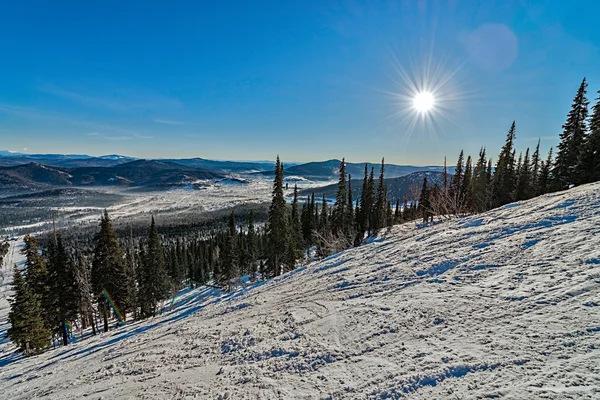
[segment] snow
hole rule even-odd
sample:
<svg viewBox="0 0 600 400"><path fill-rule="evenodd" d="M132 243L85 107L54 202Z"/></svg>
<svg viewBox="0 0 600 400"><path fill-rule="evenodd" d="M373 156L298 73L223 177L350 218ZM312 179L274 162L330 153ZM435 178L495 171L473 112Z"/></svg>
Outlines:
<svg viewBox="0 0 600 400"><path fill-rule="evenodd" d="M247 285L228 295L206 287L181 292L174 310L147 321L131 323L123 328L24 360L5 352L0 358L1 399L53 398L58 399L101 398L322 399L464 399L495 398L600 399L600 188L600 182L497 209L487 213L424 226L412 223L398 226L361 246L297 269L276 279Z"/></svg>

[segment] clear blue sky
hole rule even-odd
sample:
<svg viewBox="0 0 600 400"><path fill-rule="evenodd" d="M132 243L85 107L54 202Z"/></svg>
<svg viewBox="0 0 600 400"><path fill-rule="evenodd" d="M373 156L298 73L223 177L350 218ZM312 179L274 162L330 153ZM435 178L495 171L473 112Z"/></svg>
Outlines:
<svg viewBox="0 0 600 400"><path fill-rule="evenodd" d="M376 161L384 155L389 162L412 164L440 164L446 154L453 163L461 148L474 155L483 144L496 156L512 120L517 120L518 147L534 146L539 136L545 151L555 143L580 80L586 75L590 84L588 95L593 100L600 85L600 30L597 25L600 5L597 1L516 0L512 1L423 0L387 1L134 1L22 1L3 3L0 20L0 149L33 153L125 154L140 157L198 157L222 159L272 159L278 154L287 162L347 157L351 161ZM447 78L433 123L410 126L410 105L398 101L394 94L407 95L398 70L404 70L410 80L426 74L428 64L437 71L437 80Z"/></svg>

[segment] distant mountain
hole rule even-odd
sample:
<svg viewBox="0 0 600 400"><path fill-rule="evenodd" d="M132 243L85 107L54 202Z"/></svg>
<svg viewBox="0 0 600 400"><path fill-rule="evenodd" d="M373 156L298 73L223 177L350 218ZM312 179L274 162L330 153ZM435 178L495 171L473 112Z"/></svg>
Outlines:
<svg viewBox="0 0 600 400"><path fill-rule="evenodd" d="M108 167L135 160L133 157L117 155L109 155L96 157L85 155L42 154L28 154L12 152L0 150L0 166L13 166L27 164L32 162L48 166L68 168L87 167Z"/></svg>
<svg viewBox="0 0 600 400"><path fill-rule="evenodd" d="M298 176L313 180L320 180L337 179L339 172L340 160L335 159L319 162L311 162L303 164L291 166L286 168L284 162L285 176ZM385 164L385 175L391 178L403 176L421 171L442 172L443 166L415 166L407 165ZM365 163L346 163L346 172L354 177L363 177L364 171ZM379 174L380 164L367 163L369 172L372 167L374 167L376 176ZM270 170L265 172L261 172L262 175L273 176L274 172ZM451 173L454 171L454 167L449 167L447 172Z"/></svg>
<svg viewBox="0 0 600 400"><path fill-rule="evenodd" d="M221 173L250 173L270 171L274 170L274 163L266 162L254 162L250 161L246 162L234 161L221 161L198 158L194 158L190 159L165 159L160 161L173 162L184 165L197 168L201 168Z"/></svg>
<svg viewBox="0 0 600 400"><path fill-rule="evenodd" d="M106 186L110 185L129 186L171 186L192 184L198 181L205 180L222 179L225 175L204 169L190 167L172 162L167 162L151 160L137 160L109 167L93 167L63 168L31 163L23 165L7 167L0 167L0 185L9 185L13 187L29 187L33 188L47 186Z"/></svg>
<svg viewBox="0 0 600 400"><path fill-rule="evenodd" d="M404 176L392 178L388 178L384 180L388 188L388 198L395 202L398 198L402 202L405 198L409 201L415 200L415 195L421 187L424 177L427 176L429 185L442 184L443 180L443 173L435 171L419 171ZM335 198L337 191L337 183L325 186L314 188L310 188L299 191L299 196L307 196L314 193L318 200L324 195L328 198ZM351 183L353 199L359 199L362 191L362 179L352 179ZM452 176L449 173L448 179Z"/></svg>

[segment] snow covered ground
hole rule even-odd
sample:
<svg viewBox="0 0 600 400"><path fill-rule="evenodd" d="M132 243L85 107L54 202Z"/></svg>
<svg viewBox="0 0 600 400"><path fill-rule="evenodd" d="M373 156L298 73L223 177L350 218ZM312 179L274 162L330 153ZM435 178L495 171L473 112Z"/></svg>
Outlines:
<svg viewBox="0 0 600 400"><path fill-rule="evenodd" d="M203 288L183 292L173 312L28 359L17 359L6 353L0 356L0 397L6 399L53 398L57 399L96 398L321 399L471 399L488 398L523 399L600 399L600 184L594 184L508 206L479 215L423 227L412 224L395 227L367 245L332 256L268 282L260 282L231 294L220 294L213 289Z"/></svg>

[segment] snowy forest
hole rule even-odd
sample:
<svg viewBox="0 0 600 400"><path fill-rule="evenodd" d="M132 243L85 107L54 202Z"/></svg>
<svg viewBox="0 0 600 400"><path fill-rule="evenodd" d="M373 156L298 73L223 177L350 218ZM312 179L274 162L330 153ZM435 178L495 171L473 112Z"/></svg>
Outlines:
<svg viewBox="0 0 600 400"><path fill-rule="evenodd" d="M285 197L284 166L277 156L271 204L265 220L257 220L253 210L243 215L230 214L227 226L215 231L191 235L164 234L151 216L145 236L132 233L117 236L109 214L105 211L93 239L78 237L76 233L54 230L46 235L26 236L24 252L26 263L22 272L15 265L8 336L26 356L38 354L58 345L69 345L75 329L88 330L94 335L133 320L145 319L166 311L180 290L186 286L209 285L230 292L246 277L250 280L265 280L281 275L315 259L322 259L349 248L361 245L384 228L412 221L422 223L482 212L514 202L600 180L600 97L590 109L587 97L587 83L584 78L577 92L562 131L556 151L540 154L540 143L533 149L516 150L515 145L517 130L515 121L510 125L504 145L494 159L485 147L475 156L459 154L454 175L445 171L442 184L429 185L426 176L414 201L388 198L385 183L385 164L383 159L376 179L376 169L365 166L360 198L353 198L344 160L340 163L337 193L334 202L326 198L317 199L314 195L301 199L295 187L290 202Z"/></svg>

